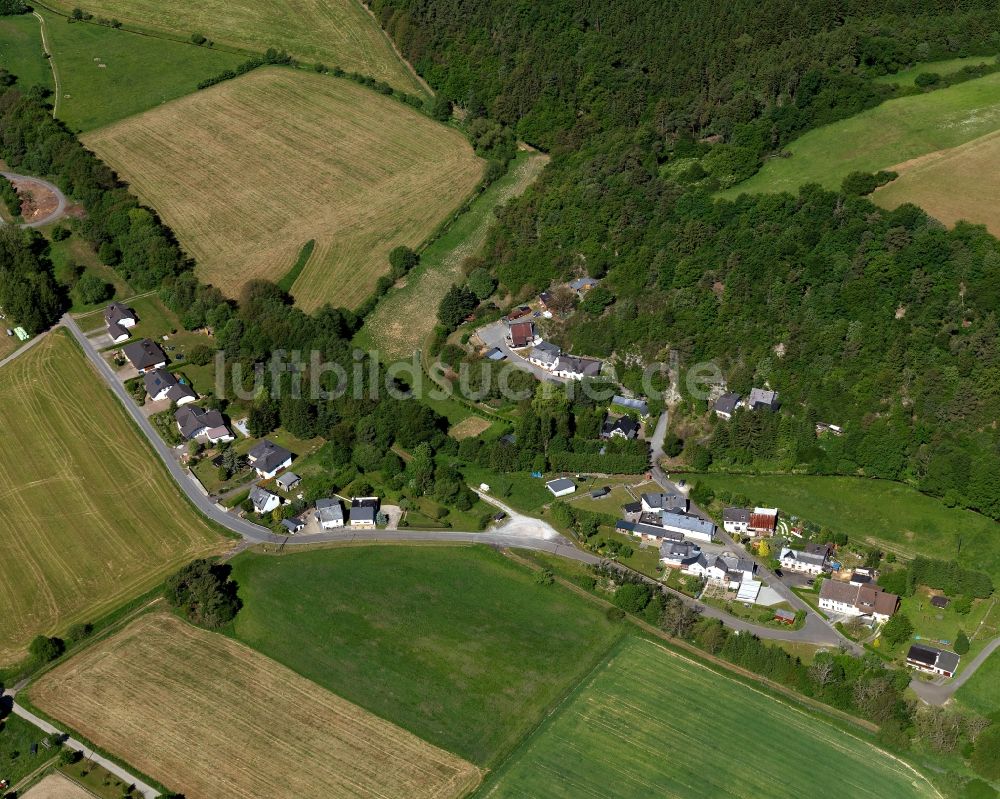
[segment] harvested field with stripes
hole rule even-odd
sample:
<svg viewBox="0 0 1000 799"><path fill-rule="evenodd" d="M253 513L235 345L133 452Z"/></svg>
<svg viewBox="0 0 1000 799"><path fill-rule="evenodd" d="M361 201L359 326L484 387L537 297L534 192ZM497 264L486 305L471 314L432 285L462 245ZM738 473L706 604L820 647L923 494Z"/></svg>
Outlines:
<svg viewBox="0 0 1000 799"><path fill-rule="evenodd" d="M90 620L150 588L186 561L227 548L228 542L196 515L116 400L64 330L58 329L0 371L0 429L4 430L5 446L0 449L0 497L5 511L0 517L0 562L17 566L0 569L0 664L20 659L29 641L37 634L61 634L72 623Z"/></svg>
<svg viewBox="0 0 1000 799"><path fill-rule="evenodd" d="M269 48L283 49L300 59L323 62L330 67L337 66L382 80L401 90L416 93L422 89L413 74L393 49L392 45L375 20L357 0L181 0L87 0L86 10L96 16L121 20L127 28L164 34L189 42L193 33L198 33L219 44L262 53ZM69 14L77 5L74 0L53 0L63 14Z"/></svg>
<svg viewBox="0 0 1000 799"><path fill-rule="evenodd" d="M45 675L31 690L32 702L106 749L191 799L225 796L299 799L304 796L446 798L463 795L477 784L481 775L476 767L359 708L232 639L193 627L167 612L149 614Z"/></svg>
<svg viewBox="0 0 1000 799"><path fill-rule="evenodd" d="M629 639L510 760L483 795L487 797L637 797L802 797L836 786L836 793L861 799L906 799L940 797L931 784L906 764L863 740L799 709L710 670L644 639Z"/></svg>
<svg viewBox="0 0 1000 799"><path fill-rule="evenodd" d="M310 311L326 303L354 308L370 295L378 278L389 272L388 253L397 245L417 246L471 193L482 177L484 165L461 134L400 103L346 80L283 68L263 68L84 136L84 142L131 183L133 190L163 216L187 251L197 259L199 277L235 297L244 283L259 277L278 283L293 267L304 244L314 238L316 247L290 289L301 307Z"/></svg>

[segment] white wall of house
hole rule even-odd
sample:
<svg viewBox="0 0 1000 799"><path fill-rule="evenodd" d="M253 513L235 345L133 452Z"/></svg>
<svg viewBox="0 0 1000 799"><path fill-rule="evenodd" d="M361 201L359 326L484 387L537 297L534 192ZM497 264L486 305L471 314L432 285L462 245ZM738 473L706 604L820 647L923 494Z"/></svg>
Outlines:
<svg viewBox="0 0 1000 799"><path fill-rule="evenodd" d="M730 521L724 521L724 527L725 531L731 534L740 534L748 532L748 522Z"/></svg>

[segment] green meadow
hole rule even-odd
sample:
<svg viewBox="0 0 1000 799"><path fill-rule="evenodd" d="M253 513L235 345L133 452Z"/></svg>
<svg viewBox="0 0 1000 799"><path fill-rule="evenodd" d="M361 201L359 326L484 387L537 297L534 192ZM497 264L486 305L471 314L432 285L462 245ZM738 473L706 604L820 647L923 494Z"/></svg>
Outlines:
<svg viewBox="0 0 1000 799"><path fill-rule="evenodd" d="M491 799L610 797L621 799L656 797L766 797L777 799L807 796L836 787L837 794L855 799L911 799L939 795L918 772L878 749L872 744L796 707L766 695L645 640L630 638L608 661L595 671L572 696L476 794Z"/></svg>
<svg viewBox="0 0 1000 799"><path fill-rule="evenodd" d="M787 146L790 157L769 159L756 175L719 195L731 199L743 193L795 191L804 183L817 182L830 189L838 189L844 177L854 171L874 171L886 169L931 152L954 147L1000 128L1000 73L995 73L947 88L891 100L844 120L808 132Z"/></svg>
<svg viewBox="0 0 1000 799"><path fill-rule="evenodd" d="M928 73L934 73L944 77L951 75L965 68L995 63L996 56L969 56L930 62L921 62L908 69L902 70L894 74L883 75L875 79L875 83L892 84L897 84L901 86L914 86L916 77L921 74Z"/></svg>
<svg viewBox="0 0 1000 799"><path fill-rule="evenodd" d="M231 562L244 607L235 621L234 637L335 693L441 747L486 767L495 763L540 722L548 710L603 658L624 630L590 602L557 585L538 585L534 572L483 546L361 546L324 549L278 556L244 553Z"/></svg>
<svg viewBox="0 0 1000 799"><path fill-rule="evenodd" d="M18 77L18 87L25 88L38 84L51 90L53 84L52 73L42 47L39 21L29 13L16 16L0 17L0 66Z"/></svg>

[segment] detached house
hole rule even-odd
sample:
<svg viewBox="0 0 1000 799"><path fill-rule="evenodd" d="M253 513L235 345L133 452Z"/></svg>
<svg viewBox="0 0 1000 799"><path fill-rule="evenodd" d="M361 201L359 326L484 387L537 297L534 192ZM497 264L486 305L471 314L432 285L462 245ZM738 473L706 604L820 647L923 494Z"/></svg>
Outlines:
<svg viewBox="0 0 1000 799"><path fill-rule="evenodd" d="M133 310L125 306L120 303L114 302L107 307L104 313L104 318L107 326L117 325L124 328L130 328L135 326L138 320L136 315Z"/></svg>
<svg viewBox="0 0 1000 799"><path fill-rule="evenodd" d="M819 598L820 609L849 616L869 617L876 623L884 623L895 613L899 605L899 597L884 591L877 585L856 585L831 579L823 582Z"/></svg>
<svg viewBox="0 0 1000 799"><path fill-rule="evenodd" d="M270 479L276 476L278 472L290 466L292 461L292 453L268 440L262 440L249 451L248 458L253 467L262 479Z"/></svg>
<svg viewBox="0 0 1000 799"><path fill-rule="evenodd" d="M529 321L517 321L511 323L508 328L507 338L511 347L517 349L528 347L535 343L536 339L534 324Z"/></svg>
<svg viewBox="0 0 1000 799"><path fill-rule="evenodd" d="M583 295L591 289L599 285L599 280L587 276L573 280L569 283L569 287L579 295Z"/></svg>
<svg viewBox="0 0 1000 799"><path fill-rule="evenodd" d="M694 563L703 554L699 546L691 542L685 541L664 540L660 547L659 554L659 559L661 563L670 568L684 568Z"/></svg>
<svg viewBox="0 0 1000 799"><path fill-rule="evenodd" d="M338 499L332 498L330 499L318 499L316 502L316 516L322 530L326 530L340 528L344 527L345 521L344 511Z"/></svg>
<svg viewBox="0 0 1000 799"><path fill-rule="evenodd" d="M555 367L561 353L561 349L557 346L549 342L543 340L534 346L529 354L528 361L548 371L552 371Z"/></svg>
<svg viewBox="0 0 1000 799"><path fill-rule="evenodd" d="M921 644L911 646L908 651L906 659L907 665L915 669L928 673L951 677L955 674L960 661L960 656L955 653L927 645Z"/></svg>
<svg viewBox="0 0 1000 799"><path fill-rule="evenodd" d="M129 328L116 324L112 324L108 325L107 332L113 343L118 344L124 343L126 341L132 336Z"/></svg>
<svg viewBox="0 0 1000 799"><path fill-rule="evenodd" d="M197 398L195 392L186 384L181 382L171 373L163 369L155 369L145 373L143 377L147 393L154 402L167 399L179 406L194 402Z"/></svg>
<svg viewBox="0 0 1000 799"><path fill-rule="evenodd" d="M751 514L750 510L746 508L728 507L723 509L723 522L724 530L731 534L743 534L748 532Z"/></svg>
<svg viewBox="0 0 1000 799"><path fill-rule="evenodd" d="M752 582L757 566L751 558L739 556L731 552L725 552L713 559L703 553L698 559L684 568L684 572L701 577L711 583L724 586L730 589L738 589L743 582Z"/></svg>
<svg viewBox="0 0 1000 799"><path fill-rule="evenodd" d="M187 440L203 438L212 444L234 440L234 436L226 425L221 413L216 410L206 410L197 406L187 405L174 412L175 420L182 436Z"/></svg>
<svg viewBox="0 0 1000 799"><path fill-rule="evenodd" d="M352 498L350 512L350 522L352 526L375 527L377 516L380 504L379 497L361 497L359 498Z"/></svg>
<svg viewBox="0 0 1000 799"><path fill-rule="evenodd" d="M741 396L736 393L725 393L713 403L713 411L717 417L727 420L731 419L741 400Z"/></svg>
<svg viewBox="0 0 1000 799"><path fill-rule="evenodd" d="M281 499L276 495L259 486L253 486L250 491L249 498L253 504L254 509L256 513L263 515L271 512L281 505Z"/></svg>
<svg viewBox="0 0 1000 799"><path fill-rule="evenodd" d="M639 424L636 420L629 416L623 416L617 419L607 419L604 423L601 433L601 437L606 439L615 438L633 439L638 435L639 429Z"/></svg>
<svg viewBox="0 0 1000 799"><path fill-rule="evenodd" d="M640 497L641 507L642 511L647 513L654 512L658 513L667 509L679 509L686 513L690 507L690 501L685 496L660 492L658 493L643 493Z"/></svg>
<svg viewBox="0 0 1000 799"><path fill-rule="evenodd" d="M553 369L554 374L565 379L582 380L586 377L598 377L603 369L603 362L596 359L564 355L560 355Z"/></svg>
<svg viewBox="0 0 1000 799"><path fill-rule="evenodd" d="M803 549L782 548L779 559L783 570L798 572L817 576L827 570L831 550L829 546L809 543Z"/></svg>
<svg viewBox="0 0 1000 799"><path fill-rule="evenodd" d="M127 345L122 349L125 356L141 376L148 371L163 368L167 362L167 357L161 348L156 344L148 339L144 339Z"/></svg>
<svg viewBox="0 0 1000 799"><path fill-rule="evenodd" d="M777 392L763 389L753 388L745 402L747 408L752 411L764 410L777 411L780 406Z"/></svg>

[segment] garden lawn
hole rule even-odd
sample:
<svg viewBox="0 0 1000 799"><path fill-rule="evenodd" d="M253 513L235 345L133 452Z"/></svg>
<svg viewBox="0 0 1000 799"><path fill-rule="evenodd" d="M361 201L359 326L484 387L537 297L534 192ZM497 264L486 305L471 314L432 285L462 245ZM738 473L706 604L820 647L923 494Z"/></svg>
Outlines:
<svg viewBox="0 0 1000 799"><path fill-rule="evenodd" d="M245 60L245 56L138 34L91 23L68 23L65 17L40 8L39 12L46 21L46 30L61 84L57 115L74 131L88 131L149 109L167 101L196 91L198 82L234 67Z"/></svg>
<svg viewBox="0 0 1000 799"><path fill-rule="evenodd" d="M18 78L18 87L24 89L34 85L40 85L51 90L53 84L52 74L48 61L44 56L38 20L29 13L14 16L0 17L0 65Z"/></svg>
<svg viewBox="0 0 1000 799"><path fill-rule="evenodd" d="M989 716L996 713L1000 705L1000 649L991 655L956 693L955 697L961 704L978 713Z"/></svg>
<svg viewBox="0 0 1000 799"><path fill-rule="evenodd" d="M21 718L11 714L0 722L0 779L6 779L11 787L58 754L56 747L48 750L40 746L35 755L30 754L32 744L38 744L47 737L45 733Z"/></svg>
<svg viewBox="0 0 1000 799"><path fill-rule="evenodd" d="M785 513L799 516L816 524L847 533L852 540L867 543L906 557L920 555L948 560L960 557L991 574L996 582L1000 582L1000 525L984 516L964 509L949 508L939 501L903 484L862 478L830 476L776 475L733 475L710 473L688 476L689 482L700 481L711 487L745 495L756 505L777 506Z"/></svg>
<svg viewBox="0 0 1000 799"><path fill-rule="evenodd" d="M234 636L343 697L441 747L483 766L495 763L542 719L549 708L603 657L622 630L588 602L557 585L537 585L535 573L486 548L418 546L341 547L279 556L244 553L231 562L244 607L235 622Z"/></svg>
<svg viewBox="0 0 1000 799"><path fill-rule="evenodd" d="M792 157L769 159L755 176L720 194L731 199L742 193L795 191L804 183L817 182L830 189L839 189L845 175L858 170L871 172L891 168L923 155L963 144L1000 128L1000 72L940 90L890 100L847 119L810 131L794 141L786 148Z"/></svg>
<svg viewBox="0 0 1000 799"><path fill-rule="evenodd" d="M648 641L630 637L522 747L477 796L559 799L585 797L766 797L777 799L806 796L835 787L838 794L856 799L913 799L939 795L918 772L863 740L793 706L712 671Z"/></svg>

